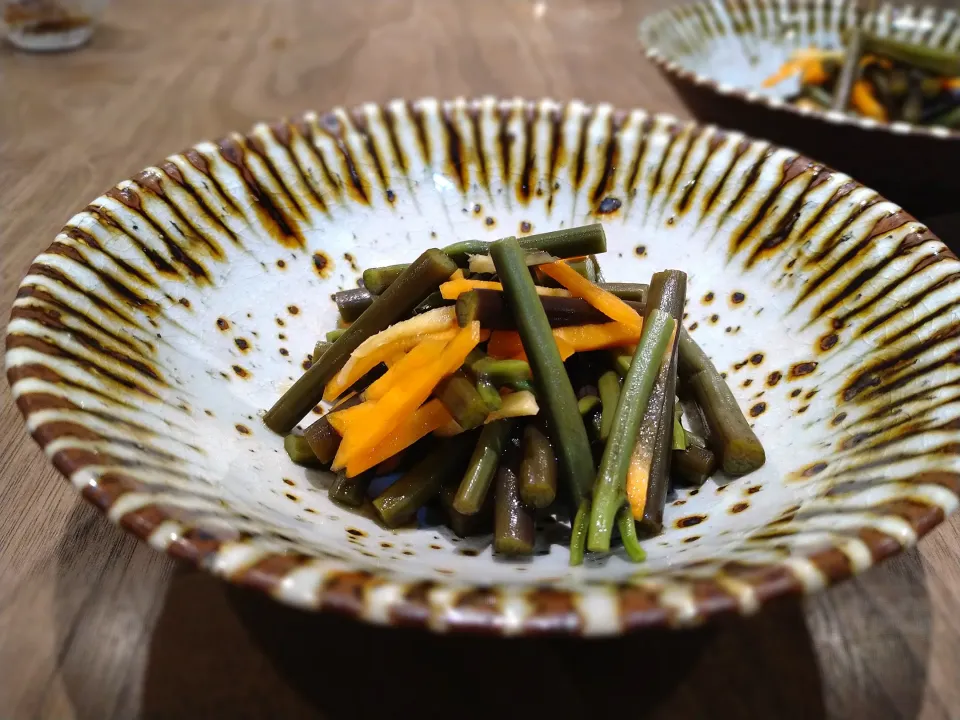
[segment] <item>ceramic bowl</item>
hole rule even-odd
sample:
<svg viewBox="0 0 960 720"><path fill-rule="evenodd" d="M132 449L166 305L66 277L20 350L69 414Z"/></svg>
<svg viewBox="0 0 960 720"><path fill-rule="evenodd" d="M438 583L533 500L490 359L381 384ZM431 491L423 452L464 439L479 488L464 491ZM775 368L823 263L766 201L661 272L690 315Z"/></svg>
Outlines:
<svg viewBox="0 0 960 720"><path fill-rule="evenodd" d="M767 89L760 87L763 80L777 70L795 50L809 46L841 48L840 34L855 23L856 0L793 0L784 3L771 0L707 0L694 4L677 6L646 18L639 27L639 38L649 58L673 86L697 119L737 129L796 149L849 174L919 214L954 212L960 188L960 131L898 123L882 123L855 115L798 108L784 101L800 87L797 79ZM960 16L957 11L918 6L897 7L885 4L865 18L866 27L879 34L955 51L960 50Z"/></svg>
<svg viewBox="0 0 960 720"><path fill-rule="evenodd" d="M301 116L199 144L119 183L74 215L22 281L7 332L7 375L30 432L73 486L112 521L159 549L297 607L338 611L375 623L508 634L614 634L646 626L688 626L725 613L750 613L774 596L814 591L909 547L957 507L960 490L960 341L960 262L923 225L873 191L796 153L736 134L634 109L484 98L476 100L396 102ZM759 472L733 481L721 477L670 498L664 535L647 541L648 562L632 565L618 551L569 569L563 526L547 525L536 556L523 563L493 557L487 537L459 541L440 526L394 531L328 501L329 475L295 466L258 417L299 374L317 338L336 324L331 292L354 285L363 268L409 260L425 248L463 239L530 233L602 220L610 247L601 262L609 281L643 280L658 268L684 268L689 274L688 329L714 357L766 447L768 462Z"/></svg>

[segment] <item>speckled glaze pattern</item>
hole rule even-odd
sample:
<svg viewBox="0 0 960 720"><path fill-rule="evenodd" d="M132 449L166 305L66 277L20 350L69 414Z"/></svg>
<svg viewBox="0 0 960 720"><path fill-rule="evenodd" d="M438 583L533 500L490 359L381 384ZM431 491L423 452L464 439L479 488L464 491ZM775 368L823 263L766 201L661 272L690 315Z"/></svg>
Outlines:
<svg viewBox="0 0 960 720"><path fill-rule="evenodd" d="M822 0L818 2L799 2L795 0L713 0L673 8L649 17L639 27L639 37L646 49L647 57L666 73L723 95L836 124L847 124L869 130L884 129L900 135L913 134L960 140L960 131L940 126L921 126L900 122L886 123L854 114L797 107L783 99L799 90L799 80L788 81L767 89L760 87L763 79L773 74L795 50L809 47L842 48L841 34L856 24L859 17L855 0ZM861 24L878 35L952 51L960 51L960 14L954 9L945 10L881 4L876 13L867 13Z"/></svg>
<svg viewBox="0 0 960 720"><path fill-rule="evenodd" d="M923 225L867 188L802 156L732 132L608 106L488 99L395 102L282 121L194 146L118 184L72 218L20 285L7 332L7 376L30 432L59 470L109 519L161 550L295 606L340 612L376 623L489 633L607 635L652 626L686 626L726 613L751 613L773 596L814 591L910 546L957 507L960 490L960 262ZM317 337L336 323L330 292L353 285L364 267L408 260L424 248L464 239L536 232L600 220L605 224L610 250L601 260L608 280L639 280L664 267L685 267L691 279L685 323L721 368L768 451L763 470L735 481L720 477L669 498L664 535L646 542L648 562L630 564L619 551L568 569L565 526L549 523L530 562L506 562L492 555L488 538L457 539L440 527L390 531L327 500L328 474L294 466L258 417L298 375Z"/></svg>

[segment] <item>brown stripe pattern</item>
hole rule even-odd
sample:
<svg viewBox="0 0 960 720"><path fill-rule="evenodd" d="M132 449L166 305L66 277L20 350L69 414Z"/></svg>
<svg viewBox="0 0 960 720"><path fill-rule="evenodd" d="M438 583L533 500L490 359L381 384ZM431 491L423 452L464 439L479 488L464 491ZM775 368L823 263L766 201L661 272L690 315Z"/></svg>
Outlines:
<svg viewBox="0 0 960 720"><path fill-rule="evenodd" d="M735 49L755 68L757 58L769 55L771 47L786 51L813 46L839 47L843 33L855 24L858 16L855 0L823 0L819 2L795 0L716 0L673 7L645 18L638 32L648 58L668 74L720 94L781 111L816 117L829 123L857 126L868 130L887 126L899 135L916 135L960 140L960 131L940 126L913 125L901 122L889 124L851 114L813 110L785 102L775 95L750 89L758 86L762 75L754 78L748 69L738 68L729 81L710 77L710 71L722 66L730 73L731 62L717 62L725 45ZM880 35L948 51L960 50L960 17L955 10L881 3L875 13L868 13L863 22L867 29Z"/></svg>
<svg viewBox="0 0 960 720"><path fill-rule="evenodd" d="M192 147L116 185L73 217L21 283L7 330L7 377L30 432L63 475L113 521L158 548L299 607L334 611L379 623L500 634L613 634L651 626L694 624L725 613L749 613L777 595L810 591L849 576L914 543L957 507L960 490L960 263L923 225L867 188L795 153L708 126L607 106L485 99L398 101L283 120ZM329 503L323 473L293 467L256 416L295 378L316 337L334 324L329 292L352 284L363 267L407 260L420 249L469 237L494 238L600 220L608 230L608 279L631 280L670 265L691 273L686 325L711 351L768 448L769 466L748 478L680 492L667 510L668 533L647 543L650 559L638 567L618 556L569 571L559 527L545 527L543 553L528 564L498 562L480 540L456 542L437 529L391 532ZM710 5L680 11L676 42L690 32L719 33L725 22ZM748 3L733 3L740 26L770 27L770 20Z"/></svg>

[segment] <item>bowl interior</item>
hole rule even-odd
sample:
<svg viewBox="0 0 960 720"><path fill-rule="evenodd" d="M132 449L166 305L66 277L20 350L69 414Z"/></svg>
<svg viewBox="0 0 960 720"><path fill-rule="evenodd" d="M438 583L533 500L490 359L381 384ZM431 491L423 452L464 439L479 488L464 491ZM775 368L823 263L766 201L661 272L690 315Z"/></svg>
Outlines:
<svg viewBox="0 0 960 720"><path fill-rule="evenodd" d="M8 376L31 431L73 483L112 517L160 548L177 549L230 576L267 558L283 581L271 588L287 601L315 606L317 588L332 569L366 571L384 581L435 581L452 588L494 584L576 588L635 579L663 588L740 566L789 566L812 587L830 576L804 556L839 546L850 570L868 566L880 544L907 545L956 505L956 471L956 419L956 258L920 224L872 191L789 151L667 117L598 105L481 101L394 103L267 125L195 147L120 183L73 218L24 279L8 330ZM609 281L646 281L659 268L683 268L690 274L686 326L715 359L767 449L765 468L735 481L719 476L698 490L679 490L668 503L664 535L647 541L648 563L632 565L618 551L569 570L563 522L545 521L537 557L522 563L494 558L487 537L459 541L441 526L393 531L327 500L328 473L295 467L258 417L301 372L316 340L337 322L330 292L354 286L363 268L412 260L422 249L463 239L525 234L598 221L605 223L610 249L600 262ZM315 565L288 565L272 554L291 550L320 559ZM389 606L398 587L387 582L375 596Z"/></svg>
<svg viewBox="0 0 960 720"><path fill-rule="evenodd" d="M822 2L776 3L763 0L739 0L720 2L702 2L670 9L647 18L640 26L640 39L646 46L683 69L724 85L779 99L794 95L800 88L799 78L795 76L769 88L762 87L763 80L775 73L796 50L806 48L838 49L843 47L842 33L856 23L856 3L849 0L826 0ZM960 28L955 11L923 7L882 4L876 12L865 15L865 27L881 36L953 51L960 49Z"/></svg>

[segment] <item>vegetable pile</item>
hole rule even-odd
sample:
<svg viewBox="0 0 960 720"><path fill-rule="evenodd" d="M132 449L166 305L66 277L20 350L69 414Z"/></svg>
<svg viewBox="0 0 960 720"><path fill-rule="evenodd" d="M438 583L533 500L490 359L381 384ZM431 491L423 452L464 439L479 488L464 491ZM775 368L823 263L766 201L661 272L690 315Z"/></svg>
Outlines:
<svg viewBox="0 0 960 720"><path fill-rule="evenodd" d="M595 225L493 242L469 241L425 252L411 264L365 270L361 288L334 293L344 327L317 344L311 367L263 417L268 428L286 434L285 447L294 463L328 467L337 474L329 490L332 500L355 508L364 505L375 477L399 475L399 479L376 493L371 505L385 526L408 524L425 505L438 504L450 528L460 536L492 532L495 552L509 556L530 555L535 546L535 519L538 514L572 517L571 564L581 564L585 551L606 552L617 534L631 560L645 559L639 539L660 533L669 483L700 485L719 467L730 476L749 473L765 463L764 451L716 367L680 324L686 293L686 274L676 270L657 272L648 285L603 282L596 256L607 249L602 225ZM294 426L322 399L331 409L301 434Z"/></svg>
<svg viewBox="0 0 960 720"><path fill-rule="evenodd" d="M764 87L771 87L796 75L800 75L801 89L789 101L816 110L850 110L862 116L884 122L900 122L960 129L960 54L879 36L857 29L845 35L846 50L803 49L797 52L773 75L765 80Z"/></svg>

